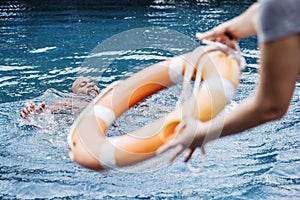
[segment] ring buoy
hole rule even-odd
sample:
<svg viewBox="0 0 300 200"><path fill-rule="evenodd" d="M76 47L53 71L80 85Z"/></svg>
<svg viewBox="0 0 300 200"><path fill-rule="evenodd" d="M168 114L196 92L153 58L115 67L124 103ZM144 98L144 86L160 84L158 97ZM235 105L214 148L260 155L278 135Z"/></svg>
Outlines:
<svg viewBox="0 0 300 200"><path fill-rule="evenodd" d="M164 117L128 134L114 137L106 137L105 133L107 129L112 123L116 119L127 110L145 98L165 88L167 88L182 81L184 72L188 66L192 66L195 71L201 68L203 83L200 88L197 97L197 109L195 113L195 117L204 122L210 120L221 111L232 97L239 84L241 67L240 69L240 61L233 56L229 56L227 51L221 48L199 47L195 51L154 64L126 79L102 93L81 113L72 126L68 136L69 150L69 155L71 159L84 167L99 171L113 168L129 166L146 160L156 155L155 152L159 147L174 137L175 128L182 121L182 116L181 112L184 106L175 110Z"/></svg>

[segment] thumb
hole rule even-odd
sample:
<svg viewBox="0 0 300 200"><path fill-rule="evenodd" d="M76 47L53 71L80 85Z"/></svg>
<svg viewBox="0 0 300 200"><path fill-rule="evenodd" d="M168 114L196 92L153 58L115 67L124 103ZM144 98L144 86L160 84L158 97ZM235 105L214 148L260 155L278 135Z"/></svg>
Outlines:
<svg viewBox="0 0 300 200"><path fill-rule="evenodd" d="M174 148L177 144L175 141L175 138L173 139L168 142L164 144L156 150L156 154L158 155L162 154L170 149Z"/></svg>
<svg viewBox="0 0 300 200"><path fill-rule="evenodd" d="M206 151L204 145L201 146L201 151L204 156L206 153Z"/></svg>
<svg viewBox="0 0 300 200"><path fill-rule="evenodd" d="M182 134L178 135L177 136L166 143L162 145L162 146L157 149L156 154L158 155L163 153L177 146L182 143L183 138Z"/></svg>
<svg viewBox="0 0 300 200"><path fill-rule="evenodd" d="M200 32L196 33L196 38L200 40L213 38L215 35L214 31L210 30L212 31L208 31L203 33L198 33Z"/></svg>

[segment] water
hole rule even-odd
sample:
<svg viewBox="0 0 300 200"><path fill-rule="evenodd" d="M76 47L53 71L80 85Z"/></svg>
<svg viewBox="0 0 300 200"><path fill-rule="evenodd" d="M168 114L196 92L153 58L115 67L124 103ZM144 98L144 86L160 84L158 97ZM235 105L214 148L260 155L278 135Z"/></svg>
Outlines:
<svg viewBox="0 0 300 200"><path fill-rule="evenodd" d="M175 3L171 1L121 1L122 5L108 1L76 1L72 3L63 0L53 1L1 1L0 8L0 56L0 199L32 199L36 198L57 199L215 199L300 199L300 150L299 133L300 123L299 86L297 86L289 111L283 119L255 128L239 135L222 139L208 145L208 153L203 171L198 174L191 174L183 163L181 158L171 165L162 164L137 173L112 173L102 174L79 167L68 159L66 136L70 121L74 120L74 115L65 115L63 120L55 119L49 112L36 124L43 127L30 126L20 119L18 113L27 100L32 99L37 102L45 101L49 104L59 101L68 96L70 86L78 75L89 75L102 89L114 81L125 78L151 64L191 50L200 44L194 39L195 32L206 30L225 20L230 19L247 8L254 1L246 0L241 1L223 0L182 1ZM173 88L145 100L149 107L137 107L125 114L109 131L110 135L122 134L135 129L163 115L172 109L179 92L179 88ZM247 58L247 68L243 71L241 84L233 102L238 102L252 94L258 79L258 69L257 60L259 56L256 44L256 38L252 37L241 41L242 54ZM146 30L150 33L141 38L139 32ZM198 165L198 160L194 159L191 164ZM124 40L124 30L129 36Z"/></svg>

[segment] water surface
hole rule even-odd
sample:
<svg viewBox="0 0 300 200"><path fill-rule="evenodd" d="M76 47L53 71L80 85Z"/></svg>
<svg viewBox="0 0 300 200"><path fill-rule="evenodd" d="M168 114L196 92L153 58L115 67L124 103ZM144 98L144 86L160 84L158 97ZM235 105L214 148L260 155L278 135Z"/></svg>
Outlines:
<svg viewBox="0 0 300 200"><path fill-rule="evenodd" d="M107 1L50 1L1 1L0 8L0 134L0 198L9 199L32 199L36 198L55 199L61 198L70 199L227 199L300 199L300 150L299 133L300 123L299 86L297 86L289 111L284 118L253 129L236 136L225 138L209 145L204 170L198 174L190 173L180 157L172 166L163 163L137 173L118 172L105 174L94 172L76 165L68 159L66 137L70 122L76 117L68 114L68 120L55 120L51 114L47 115L39 121L40 128L20 122L19 111L28 99L38 102L44 101L48 104L59 101L69 95L69 88L77 76L86 75L94 79L101 89L114 81L125 78L153 63L190 51L199 45L194 36L197 31L204 31L244 11L253 1L214 0L184 1L121 1L114 3ZM136 107L124 115L109 131L109 135L119 135L135 129L162 116L173 108L180 90L175 87L147 99L148 108ZM240 46L248 64L242 75L241 85L232 103L238 103L253 93L258 77L258 69L257 60L259 56L255 36L241 41ZM143 45L135 49L128 45L130 41L140 41L136 38L119 41L124 31L138 32L148 28L150 34L145 36L146 41L142 41ZM86 62L93 53L103 53L93 62ZM186 37L184 41L173 32L178 32ZM192 164L199 164L197 159L193 159Z"/></svg>

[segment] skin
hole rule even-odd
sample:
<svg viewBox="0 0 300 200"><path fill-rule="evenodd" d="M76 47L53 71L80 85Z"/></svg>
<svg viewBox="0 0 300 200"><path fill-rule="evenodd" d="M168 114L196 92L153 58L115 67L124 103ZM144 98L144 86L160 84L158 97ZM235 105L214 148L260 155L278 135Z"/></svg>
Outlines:
<svg viewBox="0 0 300 200"><path fill-rule="evenodd" d="M99 93L100 90L99 89L94 82L90 79L86 77L78 77L74 82L71 88L71 91L76 94L88 95L89 96L96 97Z"/></svg>
<svg viewBox="0 0 300 200"><path fill-rule="evenodd" d="M170 163L184 151L188 150L184 162L188 162L196 148L201 147L204 154L204 145L209 142L218 138L235 134L240 133L246 130L267 122L278 119L284 116L288 109L295 87L300 70L300 34L294 34L280 39L269 42L261 42L259 45L261 51L260 70L260 79L254 96L248 98L239 104L240 105L221 121L202 123L193 119L189 119L185 129L181 130L177 137L164 145L156 152L160 154L168 150L176 147L176 151L170 158ZM205 39L221 41L231 46L229 34L235 41L245 37L257 34L258 14L259 5L254 3L246 12L230 21L224 23L205 33L199 33L195 36L201 40Z"/></svg>
<svg viewBox="0 0 300 200"><path fill-rule="evenodd" d="M93 97L96 97L100 92L100 90L92 80L86 77L78 77L74 82L71 88L71 90L74 94L85 95ZM56 112L57 111L62 107L66 106L66 102L63 102L57 103L46 108L46 104L44 102L39 105L37 105L32 101L28 101L20 112L20 116L24 119L28 118L30 115L42 113L44 109L48 109L52 112Z"/></svg>

